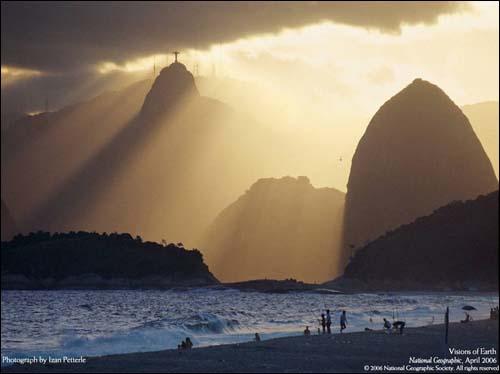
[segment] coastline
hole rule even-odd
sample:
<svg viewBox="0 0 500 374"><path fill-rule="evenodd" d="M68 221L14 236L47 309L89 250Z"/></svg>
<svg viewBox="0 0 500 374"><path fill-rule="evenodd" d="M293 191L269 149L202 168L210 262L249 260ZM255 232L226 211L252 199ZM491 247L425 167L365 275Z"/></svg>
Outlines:
<svg viewBox="0 0 500 374"><path fill-rule="evenodd" d="M481 356L495 359L496 363L470 365L498 368L498 320L479 320L464 324L455 322L450 324L448 346L444 341L444 324L405 329L403 336L396 333L387 334L380 330L339 334L286 337L254 342L195 348L189 351L166 350L154 352L134 353L87 358L85 363L40 365L15 365L1 368L3 372L181 372L363 372L366 365L373 368L384 367L400 368L409 365L416 367L435 365L449 365L457 367L457 364L421 363L409 363L411 357L418 359L438 358L443 359L455 357L465 362L467 358L476 359L478 354L450 353L449 348L458 350L471 351L482 348L490 350L490 354Z"/></svg>
<svg viewBox="0 0 500 374"><path fill-rule="evenodd" d="M328 294L385 293L396 293L400 292L411 293L437 293L441 292L452 293L499 293L498 284L490 284L475 282L457 282L453 284L437 284L431 285L412 282L378 281L363 282L359 280L340 278L320 284L315 284L292 280L282 280L258 279L240 282L220 282L215 279L205 277L151 276L136 278L105 277L91 273L57 279L53 277L41 278L29 278L23 274L1 274L1 291L44 290L131 290L135 289L146 290L163 290L200 288L215 289L234 289L244 292L277 293L292 293L296 292Z"/></svg>
<svg viewBox="0 0 500 374"><path fill-rule="evenodd" d="M17 291L28 290L32 291L41 290L117 290L142 289L169 289L187 287L212 287L220 284L215 279L208 279L202 276L198 277L152 276L136 278L124 278L114 277L106 278L97 274L89 273L76 276L68 277L57 279L53 277L34 279L29 278L21 274L14 274L2 275L1 280L1 287L2 291L6 290Z"/></svg>

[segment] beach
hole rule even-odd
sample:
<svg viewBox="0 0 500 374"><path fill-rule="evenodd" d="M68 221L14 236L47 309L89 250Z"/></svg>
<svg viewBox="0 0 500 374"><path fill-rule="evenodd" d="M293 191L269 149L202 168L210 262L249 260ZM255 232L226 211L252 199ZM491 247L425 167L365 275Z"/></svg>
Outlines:
<svg viewBox="0 0 500 374"><path fill-rule="evenodd" d="M403 335L378 331L371 331L326 335L298 336L273 339L260 342L253 342L198 348L187 351L168 350L153 352L125 354L86 358L84 363L15 365L2 368L2 372L204 372L361 372L370 371L374 372L429 371L493 371L498 370L498 321L482 320L468 323L450 323L448 345L445 344L445 328L443 324L412 328L406 328Z"/></svg>

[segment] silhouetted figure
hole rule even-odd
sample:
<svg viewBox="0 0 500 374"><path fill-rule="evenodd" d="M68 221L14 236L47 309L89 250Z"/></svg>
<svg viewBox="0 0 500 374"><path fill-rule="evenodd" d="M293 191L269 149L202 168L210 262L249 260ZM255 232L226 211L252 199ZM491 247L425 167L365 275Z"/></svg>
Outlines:
<svg viewBox="0 0 500 374"><path fill-rule="evenodd" d="M323 313L322 312L321 317L320 323L322 328L322 333L324 334L326 331L326 323L325 314Z"/></svg>
<svg viewBox="0 0 500 374"><path fill-rule="evenodd" d="M329 308L326 312L326 321L327 333L330 334L331 334L331 317Z"/></svg>
<svg viewBox="0 0 500 374"><path fill-rule="evenodd" d="M390 330L392 326L391 322L390 322L385 318L383 318L384 322L384 330L385 328L387 332L388 331Z"/></svg>
<svg viewBox="0 0 500 374"><path fill-rule="evenodd" d="M495 307L490 309L490 319L493 320L498 320L499 314L499 307Z"/></svg>
<svg viewBox="0 0 500 374"><path fill-rule="evenodd" d="M186 337L185 341L182 341L180 345L177 346L178 350L184 350L191 349L193 346L193 344L189 337Z"/></svg>
<svg viewBox="0 0 500 374"><path fill-rule="evenodd" d="M341 314L340 321L340 332L342 333L345 328L346 330L347 324L346 312L344 309Z"/></svg>
<svg viewBox="0 0 500 374"><path fill-rule="evenodd" d="M399 329L400 334L403 334L403 330L405 326L405 322L403 321L397 321L392 324L393 328L398 329Z"/></svg>
<svg viewBox="0 0 500 374"><path fill-rule="evenodd" d="M309 331L309 326L306 326L305 330L304 331L304 335L306 336L310 336L311 334L310 329Z"/></svg>
<svg viewBox="0 0 500 374"><path fill-rule="evenodd" d="M261 340L260 335L257 333L255 333L254 341L256 342L260 342Z"/></svg>
<svg viewBox="0 0 500 374"><path fill-rule="evenodd" d="M467 323L473 320L472 319L472 318L469 313L465 312L465 319L460 321L462 323Z"/></svg>

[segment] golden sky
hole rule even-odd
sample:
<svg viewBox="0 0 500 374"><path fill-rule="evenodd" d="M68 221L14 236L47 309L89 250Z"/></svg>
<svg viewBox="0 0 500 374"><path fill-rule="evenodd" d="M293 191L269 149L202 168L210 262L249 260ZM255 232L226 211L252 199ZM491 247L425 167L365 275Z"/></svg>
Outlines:
<svg viewBox="0 0 500 374"><path fill-rule="evenodd" d="M208 50L185 50L182 59L189 68L197 62L201 74L211 74L214 63L218 75L279 86L285 82L302 87L326 99L347 100L372 111L387 97L416 77L421 77L432 81L444 89L459 105L488 100L498 100L499 7L497 2L473 2L469 11L440 15L437 24L403 25L400 33L384 33L380 31L326 22L297 29L287 29L275 34L258 35L223 44L214 45ZM154 61L165 64L171 57L164 54L159 54L117 64L112 61L104 61L96 68L103 73L118 70L132 72L151 69ZM377 102L373 100L374 94L382 98ZM291 80L290 73L297 73Z"/></svg>
<svg viewBox="0 0 500 374"><path fill-rule="evenodd" d="M299 28L284 29L279 32L255 35L201 49L183 49L180 59L191 71L196 63L201 76L211 76L215 70L217 76L251 83L247 93L269 104L253 108L241 107L237 109L253 113L258 120L267 123L292 141L301 140L308 157L299 154L290 175L308 174L315 186L334 186L344 191L350 166L349 162L356 145L371 117L382 104L417 77L431 81L439 86L459 105L498 99L499 85L499 2L470 2L468 8L457 12L441 14L435 23L403 24L399 32L328 22L323 22ZM160 67L172 62L172 56L166 53L144 55L125 62L109 60L101 61L94 66L99 77L118 73L124 77L128 75L137 79L151 76L153 63ZM15 68L2 65L2 80L28 78L29 74L11 75ZM332 154L328 164L318 164L317 170L311 170L310 160L320 156L326 152ZM325 174L325 166L336 172ZM336 161L341 157L346 161L342 164ZM45 74L37 71L36 75Z"/></svg>
<svg viewBox="0 0 500 374"><path fill-rule="evenodd" d="M299 154L295 163L297 175L303 170L317 186L336 186L344 191L349 169L348 161L343 164L335 163L338 157L349 160L370 118L383 103L417 77L428 80L438 85L459 105L498 99L499 85L499 7L497 2L472 3L470 11L441 15L435 24L403 25L400 33L390 33L327 22L296 29L287 29L275 34L256 35L229 43L215 45L207 50L187 50L180 58L190 69L197 63L201 75L211 75L215 65L217 76L252 82L259 89L257 94L266 96L274 109L260 107L256 109L272 120L268 123L294 138L299 134L306 153L313 158L326 152L335 153L328 165L333 172L327 176L324 163L315 171L305 164L309 158ZM130 72L145 69L149 72L154 61L160 65L172 60L171 55L159 54L119 65L108 62L99 66L102 72L118 69ZM299 166L304 159L304 167Z"/></svg>

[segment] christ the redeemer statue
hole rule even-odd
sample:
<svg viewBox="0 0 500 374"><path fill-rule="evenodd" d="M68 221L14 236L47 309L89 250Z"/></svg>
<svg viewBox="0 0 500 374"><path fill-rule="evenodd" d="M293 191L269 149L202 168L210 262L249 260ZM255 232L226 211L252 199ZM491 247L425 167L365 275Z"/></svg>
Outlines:
<svg viewBox="0 0 500 374"><path fill-rule="evenodd" d="M173 52L173 53L175 57L175 61L173 62L177 63L178 62L177 58L178 60L178 54L180 54L180 52L176 51Z"/></svg>

